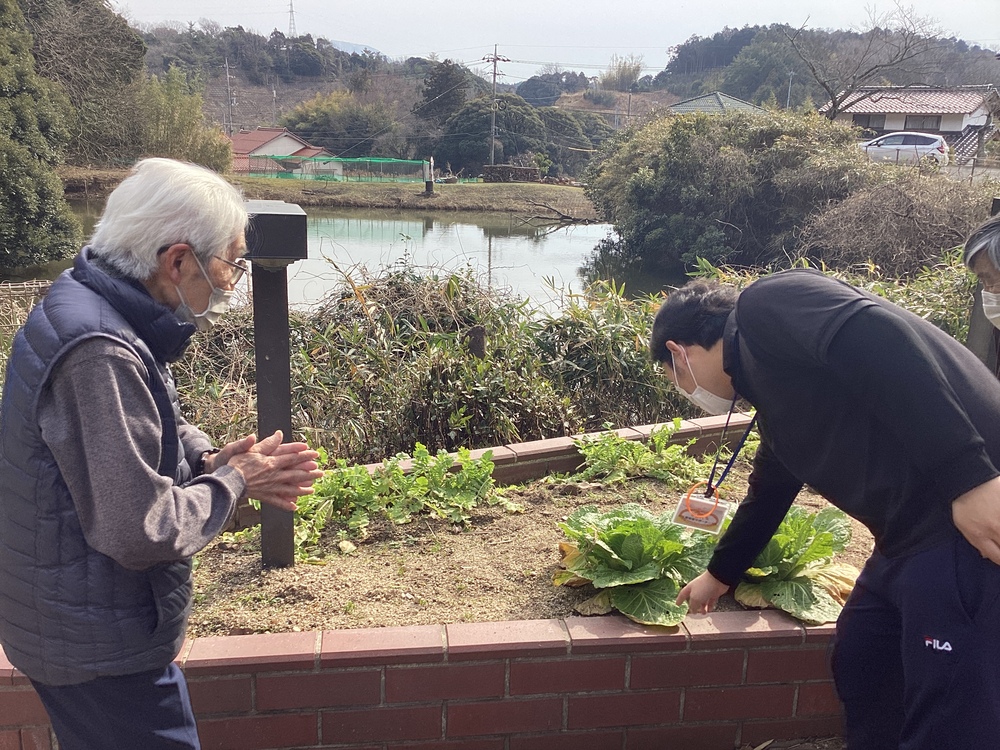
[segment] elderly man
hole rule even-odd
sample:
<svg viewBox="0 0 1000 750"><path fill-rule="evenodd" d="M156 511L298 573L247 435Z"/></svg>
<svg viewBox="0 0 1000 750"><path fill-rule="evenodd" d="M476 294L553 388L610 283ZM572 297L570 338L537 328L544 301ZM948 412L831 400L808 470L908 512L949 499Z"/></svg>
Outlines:
<svg viewBox="0 0 1000 750"><path fill-rule="evenodd" d="M319 475L316 453L300 442L283 444L280 432L259 441L251 435L215 450L208 436L184 420L168 364L180 357L195 330L207 330L227 310L232 292L246 269L244 232L249 220L240 193L215 173L197 166L163 159L142 160L110 196L90 243L58 279L15 338L0 405L0 640L10 661L31 679L47 710L62 750L198 748L197 732L183 676L173 662L182 644L191 601L191 558L225 528L237 503L246 496L291 511Z"/></svg>
<svg viewBox="0 0 1000 750"><path fill-rule="evenodd" d="M1000 215L993 217L982 224L972 232L965 244L963 259L966 265L975 273L982 284L982 306L985 316L996 328L1000 329Z"/></svg>
<svg viewBox="0 0 1000 750"><path fill-rule="evenodd" d="M812 270L792 270L762 278L739 293L716 283L692 282L669 296L655 318L650 350L677 388L708 410L724 412L738 394L756 407L761 443L755 459L747 493L704 573L680 591L678 602L688 601L692 612L707 613L730 585L736 585L775 531L804 483L871 529L877 545L838 621L833 666L837 691L844 705L848 747L852 750L931 750L997 747L1000 734L1000 471L1000 385L966 348L924 320L888 302Z"/></svg>

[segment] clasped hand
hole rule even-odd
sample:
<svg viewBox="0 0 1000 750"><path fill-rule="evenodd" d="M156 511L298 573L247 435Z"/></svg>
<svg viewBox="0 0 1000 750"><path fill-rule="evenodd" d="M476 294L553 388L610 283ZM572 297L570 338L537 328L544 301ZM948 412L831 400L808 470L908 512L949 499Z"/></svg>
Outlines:
<svg viewBox="0 0 1000 750"><path fill-rule="evenodd" d="M298 497L313 493L312 483L324 474L316 462L319 454L303 442L282 443L283 433L279 430L259 442L254 434L240 440L229 443L206 460L206 471L213 471L224 465L232 466L243 474L247 489L247 496L285 511L295 511Z"/></svg>

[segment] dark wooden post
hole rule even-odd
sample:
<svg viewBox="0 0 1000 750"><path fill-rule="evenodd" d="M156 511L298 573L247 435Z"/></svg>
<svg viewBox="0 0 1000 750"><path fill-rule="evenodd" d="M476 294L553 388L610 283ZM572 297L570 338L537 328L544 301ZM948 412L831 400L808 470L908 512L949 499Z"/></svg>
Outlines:
<svg viewBox="0 0 1000 750"><path fill-rule="evenodd" d="M252 282L258 421L258 435L264 438L280 428L287 443L292 440L290 378L290 348L287 279L287 266L293 262L307 257L306 214L299 206L278 201L247 201L247 208L252 217L247 237L248 257L252 264ZM294 514L261 504L261 534L262 564L268 567L283 567L294 565Z"/></svg>

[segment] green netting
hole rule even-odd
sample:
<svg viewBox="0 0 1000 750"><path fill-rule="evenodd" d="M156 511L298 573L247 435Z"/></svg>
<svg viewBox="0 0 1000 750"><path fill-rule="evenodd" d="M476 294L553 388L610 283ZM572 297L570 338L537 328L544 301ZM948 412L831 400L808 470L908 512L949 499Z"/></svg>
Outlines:
<svg viewBox="0 0 1000 750"><path fill-rule="evenodd" d="M423 182L429 173L429 163L419 160L405 160L379 157L355 158L274 156L249 156L249 176L275 177L279 178L334 181L379 182Z"/></svg>

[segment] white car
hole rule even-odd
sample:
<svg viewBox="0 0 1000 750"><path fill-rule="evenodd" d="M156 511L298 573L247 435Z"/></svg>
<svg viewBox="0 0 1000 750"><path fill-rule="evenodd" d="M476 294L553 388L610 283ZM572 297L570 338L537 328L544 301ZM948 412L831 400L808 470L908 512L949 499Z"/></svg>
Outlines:
<svg viewBox="0 0 1000 750"><path fill-rule="evenodd" d="M894 132L879 137L859 145L872 160L903 164L913 164L928 160L941 165L947 165L949 161L948 144L942 136L925 133L909 132Z"/></svg>

